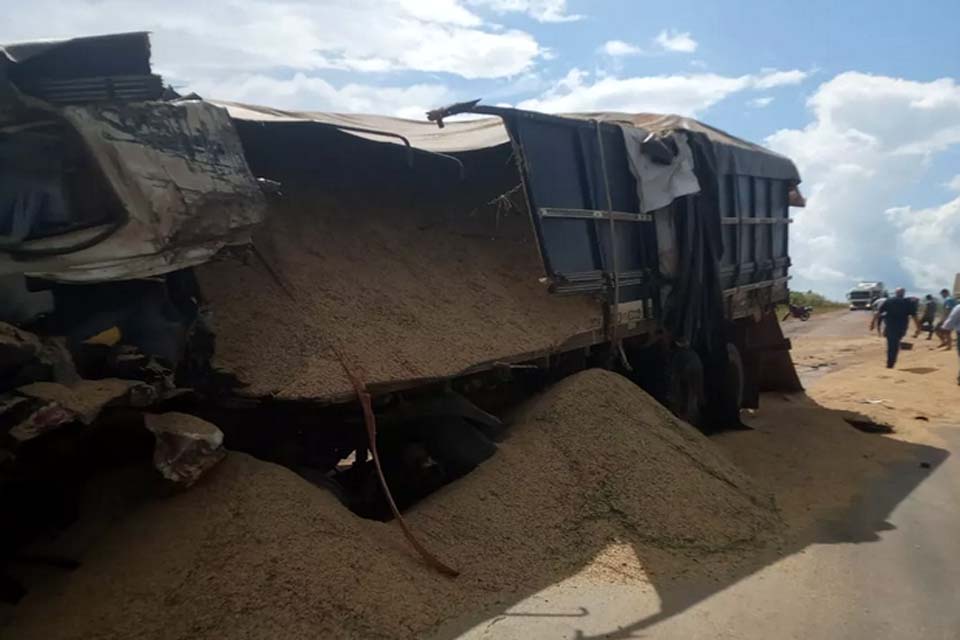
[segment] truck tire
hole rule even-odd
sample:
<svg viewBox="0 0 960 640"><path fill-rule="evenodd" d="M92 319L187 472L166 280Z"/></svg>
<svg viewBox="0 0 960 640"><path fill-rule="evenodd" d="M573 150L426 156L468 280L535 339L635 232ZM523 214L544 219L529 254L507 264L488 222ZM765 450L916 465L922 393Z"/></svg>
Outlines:
<svg viewBox="0 0 960 640"><path fill-rule="evenodd" d="M733 343L727 343L727 367L720 387L721 395L719 401L718 414L715 421L718 428L725 429L736 429L745 427L740 420L740 409L743 405L746 381L745 367L738 347Z"/></svg>
<svg viewBox="0 0 960 640"><path fill-rule="evenodd" d="M462 417L434 417L425 419L421 424L421 430L423 443L429 455L441 465L449 481L464 476L496 452L497 446L475 426Z"/></svg>
<svg viewBox="0 0 960 640"><path fill-rule="evenodd" d="M690 349L681 349L674 352L671 357L669 372L668 406L675 415L692 425L698 427L702 425L702 411L705 398L703 364L698 354Z"/></svg>

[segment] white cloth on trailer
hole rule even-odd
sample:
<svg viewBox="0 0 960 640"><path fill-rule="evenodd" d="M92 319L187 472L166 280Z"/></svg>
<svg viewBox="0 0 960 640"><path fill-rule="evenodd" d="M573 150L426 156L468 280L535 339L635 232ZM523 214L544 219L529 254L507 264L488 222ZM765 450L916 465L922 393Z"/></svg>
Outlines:
<svg viewBox="0 0 960 640"><path fill-rule="evenodd" d="M680 197L700 192L700 186L695 174L693 156L685 134L681 133L671 134L679 152L670 164L663 164L652 161L642 150L642 143L650 134L646 130L627 125L621 125L631 171L636 181L641 211L647 213L661 209Z"/></svg>

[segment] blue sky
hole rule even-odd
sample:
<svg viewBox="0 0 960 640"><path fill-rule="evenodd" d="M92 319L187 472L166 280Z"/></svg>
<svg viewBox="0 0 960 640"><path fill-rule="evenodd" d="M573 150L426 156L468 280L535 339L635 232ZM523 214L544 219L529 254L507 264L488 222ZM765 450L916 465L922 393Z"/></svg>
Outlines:
<svg viewBox="0 0 960 640"><path fill-rule="evenodd" d="M144 0L36 0L9 8L0 27L0 42L132 30L152 30L154 67L179 88L206 96L291 108L385 113L414 117L439 104L471 98L550 111L594 110L669 111L691 115L793 157L801 170L808 208L795 210L792 231L794 288L814 288L839 298L854 279L883 279L921 292L949 284L960 265L954 258L960 231L960 2L773 1L674 2L546 0L225 0L148 2Z"/></svg>

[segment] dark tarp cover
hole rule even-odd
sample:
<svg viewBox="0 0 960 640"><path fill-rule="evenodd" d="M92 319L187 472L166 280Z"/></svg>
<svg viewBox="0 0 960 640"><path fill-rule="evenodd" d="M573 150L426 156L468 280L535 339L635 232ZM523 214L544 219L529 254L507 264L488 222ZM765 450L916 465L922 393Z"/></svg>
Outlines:
<svg viewBox="0 0 960 640"><path fill-rule="evenodd" d="M449 120L441 130L434 122L420 121L376 115L352 114L283 110L232 102L215 102L227 109L233 119L260 123L299 122L312 122L337 127L338 125L380 130L405 137L413 147L428 151L451 153L472 151L508 143L511 139L499 118L477 118L469 120ZM648 113L630 114L616 112L562 113L565 118L581 120L594 119L615 124L624 124L645 129L650 132L664 134L673 131L687 131L701 135L704 143L712 147L718 172L788 180L800 182L799 174L791 159L688 117ZM397 144L397 140L380 136L353 132L354 135L379 142ZM525 113L517 110L504 109L504 113Z"/></svg>

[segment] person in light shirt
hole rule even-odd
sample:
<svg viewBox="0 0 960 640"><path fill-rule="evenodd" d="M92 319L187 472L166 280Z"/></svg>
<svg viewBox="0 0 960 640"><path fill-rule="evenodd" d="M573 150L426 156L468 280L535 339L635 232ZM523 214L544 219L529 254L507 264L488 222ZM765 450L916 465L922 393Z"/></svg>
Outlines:
<svg viewBox="0 0 960 640"><path fill-rule="evenodd" d="M960 305L955 305L951 310L949 314L942 324L941 329L945 331L952 332L956 331L960 332ZM960 333L958 333L957 342L958 353L960 353ZM960 384L960 373L958 373L958 384Z"/></svg>
<svg viewBox="0 0 960 640"><path fill-rule="evenodd" d="M957 307L957 302L948 289L942 289L940 293L943 299L943 313L941 321L936 328L936 332L941 341L940 347L952 348L952 337L953 331L944 329L943 324L956 305Z"/></svg>
<svg viewBox="0 0 960 640"><path fill-rule="evenodd" d="M886 302L888 296L885 295L876 299L871 305L873 313L871 324L871 328L876 325L877 334L879 337L883 337L883 317L877 315L881 306Z"/></svg>

